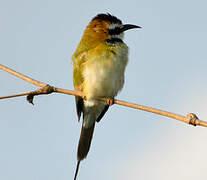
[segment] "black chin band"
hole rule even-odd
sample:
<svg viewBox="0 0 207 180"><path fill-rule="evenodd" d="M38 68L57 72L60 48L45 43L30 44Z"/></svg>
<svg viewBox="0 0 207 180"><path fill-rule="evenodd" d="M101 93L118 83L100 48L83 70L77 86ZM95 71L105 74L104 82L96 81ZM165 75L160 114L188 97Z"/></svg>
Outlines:
<svg viewBox="0 0 207 180"><path fill-rule="evenodd" d="M109 38L111 39L106 39L106 42L109 43L115 43L119 42L123 43L122 39L118 38Z"/></svg>

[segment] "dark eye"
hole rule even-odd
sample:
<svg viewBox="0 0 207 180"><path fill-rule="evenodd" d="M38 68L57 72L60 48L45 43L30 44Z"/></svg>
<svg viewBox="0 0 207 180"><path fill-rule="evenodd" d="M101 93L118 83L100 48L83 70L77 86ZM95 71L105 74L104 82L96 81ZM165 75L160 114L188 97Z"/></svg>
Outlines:
<svg viewBox="0 0 207 180"><path fill-rule="evenodd" d="M121 28L120 27L116 27L113 29L109 29L109 34L112 35L119 35L121 32Z"/></svg>

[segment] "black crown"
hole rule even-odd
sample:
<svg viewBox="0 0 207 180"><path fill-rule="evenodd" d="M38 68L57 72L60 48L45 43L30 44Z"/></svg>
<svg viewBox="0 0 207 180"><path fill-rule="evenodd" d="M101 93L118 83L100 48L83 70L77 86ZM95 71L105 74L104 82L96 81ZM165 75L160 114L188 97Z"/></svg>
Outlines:
<svg viewBox="0 0 207 180"><path fill-rule="evenodd" d="M111 23L123 24L121 23L123 22L116 17L108 13L106 14L99 14L92 19L92 22L94 20L98 20L109 21Z"/></svg>

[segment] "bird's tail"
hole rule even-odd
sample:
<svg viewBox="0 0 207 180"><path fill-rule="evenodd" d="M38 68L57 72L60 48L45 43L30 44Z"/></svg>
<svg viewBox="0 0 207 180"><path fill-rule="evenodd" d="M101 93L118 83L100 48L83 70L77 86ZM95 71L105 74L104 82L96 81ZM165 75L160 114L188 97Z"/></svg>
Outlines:
<svg viewBox="0 0 207 180"><path fill-rule="evenodd" d="M87 127L82 126L81 133L78 146L77 158L81 161L82 160L86 157L88 153L90 148L91 142L93 135L95 125L95 121L91 126L92 127L85 128Z"/></svg>
<svg viewBox="0 0 207 180"><path fill-rule="evenodd" d="M75 175L74 180L76 180L79 168L80 162L82 160L86 157L88 153L90 148L91 142L93 135L95 124L95 122L94 122L91 127L87 127L87 128L82 125L81 133L78 146L77 159L78 159Z"/></svg>

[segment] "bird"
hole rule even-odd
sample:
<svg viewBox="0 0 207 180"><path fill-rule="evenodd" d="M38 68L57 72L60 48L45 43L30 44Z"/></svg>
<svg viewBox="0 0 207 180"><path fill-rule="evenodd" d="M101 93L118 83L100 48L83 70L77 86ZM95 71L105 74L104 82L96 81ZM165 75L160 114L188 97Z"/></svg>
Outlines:
<svg viewBox="0 0 207 180"><path fill-rule="evenodd" d="M114 16L108 13L102 13L95 16L90 22L86 28L80 41L72 57L73 69L73 79L74 89L83 93L85 97L84 98L76 96L75 98L78 121L79 123L81 115L83 118L77 153L77 163L74 180L77 178L79 167L81 161L86 158L90 148L96 122L100 122L103 117L109 108L110 104L96 99L101 98L106 98L110 100L111 104L113 104L113 100L122 88L124 84L124 79L125 69L128 62L128 47L123 40L125 31L130 29L141 28L140 26L129 24L123 24L121 20Z"/></svg>

